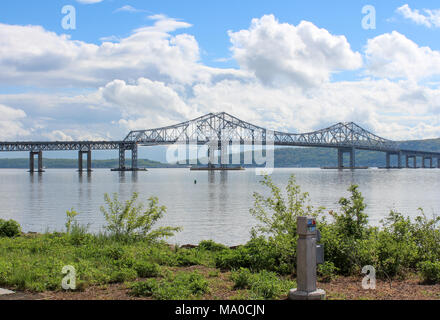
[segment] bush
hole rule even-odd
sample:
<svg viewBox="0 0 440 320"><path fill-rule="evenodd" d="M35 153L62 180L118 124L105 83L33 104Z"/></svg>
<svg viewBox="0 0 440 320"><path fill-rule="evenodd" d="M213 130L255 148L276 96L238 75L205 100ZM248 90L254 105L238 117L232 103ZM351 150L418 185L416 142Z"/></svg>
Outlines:
<svg viewBox="0 0 440 320"><path fill-rule="evenodd" d="M182 229L177 227L162 227L152 230L153 226L161 219L166 211L166 207L162 206L158 206L158 199L154 197L149 198L149 204L145 210L143 203L135 205L138 198L138 193L133 193L131 199L124 202L120 202L116 193L115 193L112 200L109 195L105 193L105 199L108 209L101 205L101 210L107 222L106 228L110 234L118 239L134 239L139 238L151 241L156 241L164 237L172 236Z"/></svg>
<svg viewBox="0 0 440 320"><path fill-rule="evenodd" d="M323 282L331 282L336 277L336 273L338 269L335 267L334 263L329 261L326 261L322 264L318 265L317 270L318 275L320 275L320 281Z"/></svg>
<svg viewBox="0 0 440 320"><path fill-rule="evenodd" d="M143 278L156 277L160 275L160 267L158 264L144 261L139 261L134 264L134 268L136 271L138 276Z"/></svg>
<svg viewBox="0 0 440 320"><path fill-rule="evenodd" d="M216 243L214 241L210 240L204 240L199 243L199 249L216 252L218 251L222 251L223 250L228 249L225 245Z"/></svg>
<svg viewBox="0 0 440 320"><path fill-rule="evenodd" d="M234 289L245 289L250 287L252 281L251 276L252 278L252 273L246 268L240 268L239 270L232 273L231 275L231 279L234 283Z"/></svg>
<svg viewBox="0 0 440 320"><path fill-rule="evenodd" d="M251 298L257 299L272 300L280 298L282 296L286 296L290 289L295 288L295 283L291 281L284 281L279 279L275 273L266 271L264 270L259 273L254 275L251 286Z"/></svg>
<svg viewBox="0 0 440 320"><path fill-rule="evenodd" d="M435 284L440 283L440 262L438 262L424 261L419 264L419 267L423 281L424 282L430 284Z"/></svg>
<svg viewBox="0 0 440 320"><path fill-rule="evenodd" d="M135 270L128 268L122 268L119 270L113 271L110 277L110 283L122 283L122 282L135 280L137 277L137 273Z"/></svg>
<svg viewBox="0 0 440 320"><path fill-rule="evenodd" d="M1 219L0 220L0 237L7 237L11 238L19 236L21 233L21 227L19 223L13 220L8 220L8 221Z"/></svg>
<svg viewBox="0 0 440 320"><path fill-rule="evenodd" d="M263 270L267 270L277 272L281 274L291 274L295 268L296 262L296 257L295 253L296 243L293 243L285 241L280 243L272 239L268 240L263 237L252 238L248 243L233 250L229 249L219 252L215 257L215 263L216 267L225 270L235 270L241 268L241 267L250 269L253 272L257 272Z"/></svg>
<svg viewBox="0 0 440 320"><path fill-rule="evenodd" d="M234 282L234 289L249 289L251 294L250 295L252 299L265 299L263 300L277 299L284 295L287 295L288 291L297 285L292 281L280 279L276 273L264 270L257 273L251 273L247 268L241 268L238 270L231 273L231 278Z"/></svg>
<svg viewBox="0 0 440 320"><path fill-rule="evenodd" d="M202 261L200 255L199 255L197 250L179 249L176 255L176 262L178 266L188 266L197 265L201 264Z"/></svg>
<svg viewBox="0 0 440 320"><path fill-rule="evenodd" d="M131 294L138 296L145 296L160 300L184 300L197 298L209 291L208 282L202 275L197 272L188 273L180 272L175 275L169 274L163 279L158 280L156 279L149 279L145 281L134 283L131 287Z"/></svg>

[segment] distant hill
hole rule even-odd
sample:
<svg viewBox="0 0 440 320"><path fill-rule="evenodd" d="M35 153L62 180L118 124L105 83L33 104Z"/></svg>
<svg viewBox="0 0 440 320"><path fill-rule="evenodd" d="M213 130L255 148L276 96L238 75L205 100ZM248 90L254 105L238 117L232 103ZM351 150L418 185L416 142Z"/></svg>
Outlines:
<svg viewBox="0 0 440 320"><path fill-rule="evenodd" d="M305 148L287 147L285 148L277 148L275 151L275 167L312 167L337 166L337 150L325 148ZM356 153L356 164L359 166L380 167L385 166L385 154L381 152L362 151L358 150ZM422 140L406 141L399 143L402 149L419 150L440 152L440 139L431 139L427 140ZM44 159L44 166L47 168L77 168L77 159ZM0 168L28 168L29 163L29 159L0 159ZM160 168L183 167L179 165L172 165L146 159L139 159L138 162L139 167L152 168ZM118 165L118 159L110 160L94 160L92 163L93 168L116 168ZM127 159L127 165L130 165L130 159ZM348 161L348 154L345 159Z"/></svg>

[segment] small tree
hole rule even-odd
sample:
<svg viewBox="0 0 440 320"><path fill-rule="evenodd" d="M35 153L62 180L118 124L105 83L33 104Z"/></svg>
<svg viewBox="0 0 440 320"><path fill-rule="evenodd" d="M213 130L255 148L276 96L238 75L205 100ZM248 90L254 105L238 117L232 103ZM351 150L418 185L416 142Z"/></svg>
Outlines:
<svg viewBox="0 0 440 320"><path fill-rule="evenodd" d="M74 224L76 223L76 219L74 218L80 213L76 212L73 208L69 211L66 211L66 225L65 223L66 229L66 233L69 234L71 233L72 228L72 224Z"/></svg>
<svg viewBox="0 0 440 320"><path fill-rule="evenodd" d="M296 220L298 216L317 216L322 210L322 208L315 209L309 204L308 193L302 193L297 183L293 174L289 179L286 189L286 199L281 189L274 184L270 176L265 176L261 182L262 184L270 189L270 196L266 197L258 193L254 193L254 206L249 212L261 223L252 229L251 234L253 240L249 244L254 243L263 242L268 244L269 251L265 250L264 246L258 245L257 251L265 251L264 254L258 254L258 259L264 256L267 261L270 257L274 260L276 265L275 269L282 273L288 273L292 272L296 264L297 228L297 222Z"/></svg>
<svg viewBox="0 0 440 320"><path fill-rule="evenodd" d="M153 227L158 220L161 219L166 211L166 206L158 206L158 198L154 197L149 198L149 203L146 209L142 203L136 204L139 195L135 192L130 199L123 202L119 201L118 194L113 193L113 199L107 194L105 194L105 199L108 209L101 205L101 210L107 222L106 229L118 239L139 238L145 239L151 241L155 241L161 238L173 236L175 232L181 231L180 227L162 227L152 230Z"/></svg>
<svg viewBox="0 0 440 320"><path fill-rule="evenodd" d="M342 212L341 214L331 211L330 214L335 220L336 226L338 227L340 234L344 235L345 237L357 239L363 239L366 235L368 227L368 215L364 211L366 207L363 196L358 189L358 185L352 185L347 189L351 194L349 199L342 197L339 201Z"/></svg>
<svg viewBox="0 0 440 320"><path fill-rule="evenodd" d="M262 234L266 234L275 238L283 236L291 239L295 239L297 234L296 218L299 216L317 216L322 212L323 208L314 209L309 202L309 196L308 192L302 193L299 185L297 185L294 175L291 176L286 187L287 199L284 199L281 189L275 185L270 177L266 175L261 182L262 184L270 189L271 194L268 198L258 193L254 193L254 206L250 211L253 216L262 223L252 229L252 236L256 237L258 233Z"/></svg>

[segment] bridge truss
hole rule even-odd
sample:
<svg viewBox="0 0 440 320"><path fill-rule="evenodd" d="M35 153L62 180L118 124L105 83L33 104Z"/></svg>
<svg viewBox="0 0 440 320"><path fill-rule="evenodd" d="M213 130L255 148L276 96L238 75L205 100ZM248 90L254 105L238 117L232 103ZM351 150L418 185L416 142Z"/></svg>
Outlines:
<svg viewBox="0 0 440 320"><path fill-rule="evenodd" d="M425 160L430 160L430 167L432 167L432 160L436 159L440 169L440 152L435 152L411 150L401 150L397 142L382 138L362 128L353 122L339 123L324 129L306 133L289 133L269 130L239 119L225 112L212 113L174 125L155 129L131 131L123 141L95 141L49 142L0 142L0 152L23 151L30 152L31 172L33 168L33 156L37 154L42 157L42 151L52 151L75 150L79 152L81 165L79 167L82 171L82 153L88 153L88 170L91 170L90 154L92 150L119 150L119 170L137 170L137 157L138 145L148 146L177 144L196 145L214 144L220 148L226 144L238 143L242 145L253 145L257 144L283 146L321 147L338 149L338 167L343 168L343 157L345 153L350 153L350 167L355 168L355 150L368 150L386 152L386 167L390 167L390 157L395 154L398 158L398 167L403 167L402 160L406 156L406 167L409 167L409 160L423 157L422 166L425 167ZM132 168L125 168L125 153L128 149L132 154ZM39 170L43 171L40 167L42 161L39 161ZM414 168L416 164L414 159Z"/></svg>

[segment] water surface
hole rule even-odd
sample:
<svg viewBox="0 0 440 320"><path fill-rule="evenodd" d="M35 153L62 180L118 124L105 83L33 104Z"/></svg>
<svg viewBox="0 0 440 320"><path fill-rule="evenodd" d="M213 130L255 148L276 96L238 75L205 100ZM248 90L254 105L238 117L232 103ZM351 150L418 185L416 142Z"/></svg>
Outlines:
<svg viewBox="0 0 440 320"><path fill-rule="evenodd" d="M90 174L85 173L81 174L71 169L51 169L42 174L30 174L24 170L2 169L0 173L0 218L17 220L25 231L44 232L64 229L66 210L73 208L80 213L78 220L84 224L89 224L91 231L100 231L105 222L99 207L104 204L104 193L119 193L121 199L126 199L135 191L140 193L140 198L145 200L151 196L158 196L160 203L169 208L161 225L183 226L184 231L168 241L172 243L196 243L204 239L210 239L229 245L241 244L248 240L250 228L256 223L248 211L252 206L254 192L266 193L267 189L260 185L261 176L257 176L254 170L222 172L193 172L188 169L152 169L147 172L127 173L111 172L107 169L98 169ZM393 209L409 216L416 216L418 207L423 207L428 215L440 213L440 169L415 169L387 170L373 169L349 171L310 169L275 169L272 178L277 185L284 187L290 175L294 174L303 191L309 192L312 205L338 210L338 199L342 196L348 196L346 189L353 183L358 184L368 206L366 210L370 217L370 222L375 225Z"/></svg>

